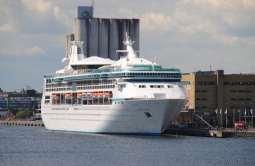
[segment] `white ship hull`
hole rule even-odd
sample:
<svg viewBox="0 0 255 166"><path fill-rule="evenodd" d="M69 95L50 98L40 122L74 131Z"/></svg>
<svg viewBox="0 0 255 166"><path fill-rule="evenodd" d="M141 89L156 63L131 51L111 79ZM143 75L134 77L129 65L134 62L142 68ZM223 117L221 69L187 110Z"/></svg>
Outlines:
<svg viewBox="0 0 255 166"><path fill-rule="evenodd" d="M136 134L160 134L166 130L172 121L176 119L177 116L183 107L185 100L183 99L146 99L142 100L141 99L137 100L125 100L113 102L113 105L42 105L42 117L45 127L50 130L76 131L80 132L103 133Z"/></svg>

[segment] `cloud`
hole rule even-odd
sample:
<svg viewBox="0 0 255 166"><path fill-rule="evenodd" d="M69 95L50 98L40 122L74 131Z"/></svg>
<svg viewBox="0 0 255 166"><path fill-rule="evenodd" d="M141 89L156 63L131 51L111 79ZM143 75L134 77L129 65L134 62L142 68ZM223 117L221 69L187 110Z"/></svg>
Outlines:
<svg viewBox="0 0 255 166"><path fill-rule="evenodd" d="M16 32L16 29L13 25L9 24L2 24L4 25L0 25L0 32Z"/></svg>
<svg viewBox="0 0 255 166"><path fill-rule="evenodd" d="M133 17L141 19L140 42L141 56L152 60L156 55L158 63L168 66L173 66L178 67L184 71L188 72L196 70L205 70L211 64L225 69L226 72L255 72L255 67L253 63L255 59L254 55L255 49L255 0L150 0L140 0L135 3L131 3L130 0L96 0L94 14L97 17L131 18ZM26 65L28 71L33 69L31 63L35 64L48 65L48 68L39 72L44 73L51 72L61 67L61 59L64 54L64 49L65 35L73 32L72 28L78 5L86 5L90 4L89 0L0 0L0 68L0 76L9 71L13 71L14 80L22 75L20 68L22 68ZM21 81L17 81L16 85L12 85L7 81L5 87L18 87ZM17 59L14 64L17 68L14 73L13 66L8 65ZM33 86L38 86L38 79L33 79Z"/></svg>
<svg viewBox="0 0 255 166"><path fill-rule="evenodd" d="M22 4L29 10L41 13L44 13L50 10L51 6L51 2L46 0L21 0Z"/></svg>
<svg viewBox="0 0 255 166"><path fill-rule="evenodd" d="M70 19L70 18L66 13L66 12L62 10L59 6L54 6L53 11L53 13L55 17L58 21L62 23L66 26L68 27L72 26L72 19Z"/></svg>
<svg viewBox="0 0 255 166"><path fill-rule="evenodd" d="M212 8L222 10L248 10L255 9L255 1L253 0L192 0L190 1L197 5L206 6L208 8Z"/></svg>
<svg viewBox="0 0 255 166"><path fill-rule="evenodd" d="M37 46L33 46L35 47L29 48L24 50L23 54L31 56L36 55L40 55L45 54L45 51L41 48Z"/></svg>
<svg viewBox="0 0 255 166"><path fill-rule="evenodd" d="M143 30L154 31L163 32L169 30L171 25L171 17L167 15L165 15L161 13L157 13L149 12L151 13L146 13L144 14L140 17L142 26L141 24Z"/></svg>
<svg viewBox="0 0 255 166"><path fill-rule="evenodd" d="M0 55L5 56L26 56L24 57L31 56L44 55L46 53L45 50L37 46L32 46L34 47L26 48L17 48L5 49L1 49L0 51Z"/></svg>

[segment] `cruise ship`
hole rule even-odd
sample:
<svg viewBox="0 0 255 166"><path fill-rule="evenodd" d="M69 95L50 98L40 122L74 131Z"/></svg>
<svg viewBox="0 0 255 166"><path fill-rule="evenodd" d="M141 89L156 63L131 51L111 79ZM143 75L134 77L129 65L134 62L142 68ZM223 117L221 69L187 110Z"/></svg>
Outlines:
<svg viewBox="0 0 255 166"><path fill-rule="evenodd" d="M181 74L179 69L173 68L167 68L145 59L137 56L137 52L132 47L133 43L126 33L126 38L124 42L127 50L115 50L123 55L119 60L115 61L109 59L93 56L89 57L85 57L83 51L81 41L73 41L68 56L64 58L66 65L63 69L56 71L56 73L44 77L43 99L41 105L41 111L42 119L46 128L50 130L76 131L80 132L99 133L132 134L148 134L159 135L169 128L169 125L173 122L184 107L185 101L185 91L181 83Z"/></svg>

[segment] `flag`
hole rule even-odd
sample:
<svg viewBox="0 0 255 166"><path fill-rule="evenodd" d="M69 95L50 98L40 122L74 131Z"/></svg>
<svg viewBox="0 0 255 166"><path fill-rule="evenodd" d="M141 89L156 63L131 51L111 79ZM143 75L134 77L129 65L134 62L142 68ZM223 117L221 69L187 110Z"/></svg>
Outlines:
<svg viewBox="0 0 255 166"><path fill-rule="evenodd" d="M226 107L226 109L225 114L229 113L228 112Z"/></svg>
<svg viewBox="0 0 255 166"><path fill-rule="evenodd" d="M220 114L222 114L222 109L220 109Z"/></svg>
<svg viewBox="0 0 255 166"><path fill-rule="evenodd" d="M247 113L246 112L246 107L245 109L245 113L244 111L245 117Z"/></svg>
<svg viewBox="0 0 255 166"><path fill-rule="evenodd" d="M250 109L250 112L252 116L253 114L253 109Z"/></svg>
<svg viewBox="0 0 255 166"><path fill-rule="evenodd" d="M218 109L217 110L216 108L215 113L218 114Z"/></svg>

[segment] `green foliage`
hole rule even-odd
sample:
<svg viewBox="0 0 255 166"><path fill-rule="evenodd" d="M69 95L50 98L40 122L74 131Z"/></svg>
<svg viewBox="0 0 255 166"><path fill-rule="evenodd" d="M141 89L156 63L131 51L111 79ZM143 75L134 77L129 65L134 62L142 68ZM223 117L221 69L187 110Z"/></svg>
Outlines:
<svg viewBox="0 0 255 166"><path fill-rule="evenodd" d="M32 117L32 113L33 114L31 110L25 109L21 110L19 110L16 114L16 119L25 119L30 117L31 115Z"/></svg>
<svg viewBox="0 0 255 166"><path fill-rule="evenodd" d="M9 113L10 112L14 115L16 115L19 110L15 109L9 109Z"/></svg>

